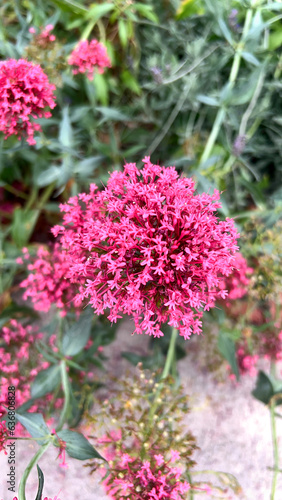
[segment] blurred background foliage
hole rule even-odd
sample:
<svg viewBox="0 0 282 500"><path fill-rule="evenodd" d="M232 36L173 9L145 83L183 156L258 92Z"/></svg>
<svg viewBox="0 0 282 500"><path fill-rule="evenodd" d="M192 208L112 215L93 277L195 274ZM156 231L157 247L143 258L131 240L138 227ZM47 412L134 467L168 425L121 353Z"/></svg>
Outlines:
<svg viewBox="0 0 282 500"><path fill-rule="evenodd" d="M241 232L251 222L271 229L281 217L282 203L282 128L281 80L282 62L282 2L263 0L147 0L140 2L129 0L100 1L56 0L12 0L0 5L0 56L2 60L23 57L40 64L56 87L57 103L50 119L40 119L43 132L36 135L36 146L30 147L25 141L19 142L15 137L0 137L0 212L2 224L0 256L1 276L1 310L3 315L12 302L11 294L17 287L19 267L15 262L23 246L50 242L50 226L59 222L59 203L87 188L92 181L102 187L112 170L121 168L125 162L136 162L140 167L144 155L150 155L153 162L168 166L175 165L178 170L196 178L198 191L222 190L222 215L235 218ZM67 59L79 40L96 38L106 46L113 66L103 74L97 74L91 82L83 75L73 76ZM29 30L32 26L39 30L52 23L56 40L51 47L39 48ZM167 347L159 342L156 354L160 367ZM226 358L234 362L234 346L225 343L221 351L228 350ZM252 254L249 241L245 246L247 257ZM183 348L180 342L179 356L183 356Z"/></svg>

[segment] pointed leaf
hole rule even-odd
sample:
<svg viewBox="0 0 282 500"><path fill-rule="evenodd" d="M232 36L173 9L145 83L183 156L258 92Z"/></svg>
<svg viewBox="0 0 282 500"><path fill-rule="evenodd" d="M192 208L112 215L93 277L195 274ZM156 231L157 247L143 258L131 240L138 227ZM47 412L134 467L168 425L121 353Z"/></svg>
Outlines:
<svg viewBox="0 0 282 500"><path fill-rule="evenodd" d="M81 15L86 15L84 14L88 12L88 9L86 8L80 3L74 0L52 0L53 2L54 3L64 11L66 11Z"/></svg>
<svg viewBox="0 0 282 500"><path fill-rule="evenodd" d="M264 372L260 370L257 377L255 390L252 391L252 395L258 400L262 402L267 405L274 394L274 392L272 384L269 378Z"/></svg>
<svg viewBox="0 0 282 500"><path fill-rule="evenodd" d="M237 361L236 356L235 344L234 341L225 333L221 332L219 333L218 344L218 348L223 357L227 360L231 368L233 373L236 375L236 379L239 380L239 373Z"/></svg>
<svg viewBox="0 0 282 500"><path fill-rule="evenodd" d="M39 482L37 494L35 500L41 500L42 498L44 482L44 476L42 471L38 465L37 466L38 478L38 482Z"/></svg>
<svg viewBox="0 0 282 500"><path fill-rule="evenodd" d="M248 62L254 65L255 66L260 66L260 62L259 61L254 55L249 52L242 51L242 57Z"/></svg>
<svg viewBox="0 0 282 500"><path fill-rule="evenodd" d="M233 41L231 33L225 22L221 17L218 22L222 33L224 37L229 43L231 45L233 45Z"/></svg>
<svg viewBox="0 0 282 500"><path fill-rule="evenodd" d="M139 14L155 23L158 23L158 18L156 14L154 13L153 8L152 6L143 4L141 3L135 3L134 6L135 10L140 13Z"/></svg>
<svg viewBox="0 0 282 500"><path fill-rule="evenodd" d="M91 6L89 11L87 15L87 18L91 18L91 20L96 21L102 17L106 15L113 10L115 6L114 3L107 3L103 2L105 3L99 4L93 3Z"/></svg>
<svg viewBox="0 0 282 500"><path fill-rule="evenodd" d="M50 432L41 414L33 413L24 413L20 414L16 413L16 417L19 422L23 425L32 437L37 438L42 438L46 437L46 439L41 439L37 441L39 444L43 444L49 441L51 438Z"/></svg>
<svg viewBox="0 0 282 500"><path fill-rule="evenodd" d="M127 28L126 24L122 18L118 20L118 30L119 36L121 43L124 48L127 46L128 42L128 35Z"/></svg>
<svg viewBox="0 0 282 500"><path fill-rule="evenodd" d="M92 310L88 310L80 316L78 320L64 335L62 345L62 351L65 356L73 356L77 354L84 348L87 343L89 339L92 323L93 314Z"/></svg>
<svg viewBox="0 0 282 500"><path fill-rule="evenodd" d="M59 139L60 143L64 146L67 147L71 147L73 143L73 133L69 115L69 109L70 108L66 107L62 110L63 116L60 124Z"/></svg>
<svg viewBox="0 0 282 500"><path fill-rule="evenodd" d="M105 461L105 459L101 456L84 436L80 433L68 430L63 430L58 432L58 436L64 441L66 442L66 450L69 456L80 460L84 460L92 458L97 458L101 459Z"/></svg>
<svg viewBox="0 0 282 500"><path fill-rule="evenodd" d="M37 185L41 187L46 186L52 183L58 179L60 175L60 170L59 166L51 165L48 169L41 172L39 174L37 178Z"/></svg>
<svg viewBox="0 0 282 500"><path fill-rule="evenodd" d="M31 394L32 398L38 398L42 397L51 392L59 385L61 379L60 374L60 365L54 365L38 373L35 379L32 384L31 389Z"/></svg>
<svg viewBox="0 0 282 500"><path fill-rule="evenodd" d="M96 92L97 99L105 106L107 106L109 98L108 93L108 86L106 78L101 74L97 73L96 73L94 77L94 81L93 82Z"/></svg>
<svg viewBox="0 0 282 500"><path fill-rule="evenodd" d="M117 109L103 106L99 106L95 108L100 112L101 112L104 118L103 121L111 120L112 121L129 121L131 120L130 116L126 115Z"/></svg>
<svg viewBox="0 0 282 500"><path fill-rule="evenodd" d="M20 208L16 208L13 213L13 220L11 228L12 236L17 246L21 248L27 244L31 235L33 231L39 215L39 210L30 210L26 211Z"/></svg>
<svg viewBox="0 0 282 500"><path fill-rule="evenodd" d="M199 94L199 95L196 97L198 101L211 106L219 106L219 104L218 100L212 97Z"/></svg>

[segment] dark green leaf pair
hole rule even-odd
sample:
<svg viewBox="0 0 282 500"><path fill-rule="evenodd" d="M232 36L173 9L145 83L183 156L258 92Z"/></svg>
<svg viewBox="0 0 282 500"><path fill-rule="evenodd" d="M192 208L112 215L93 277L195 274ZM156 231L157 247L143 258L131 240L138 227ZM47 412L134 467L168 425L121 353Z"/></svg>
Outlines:
<svg viewBox="0 0 282 500"><path fill-rule="evenodd" d="M275 401L275 405L282 405L282 381L278 381L274 380L271 376L269 376L264 372L260 370L257 377L255 389L252 391L252 395L258 400L267 405L268 405L273 397L276 396ZM281 393L281 398L277 397Z"/></svg>
<svg viewBox="0 0 282 500"><path fill-rule="evenodd" d="M66 450L69 456L80 460L84 460L94 458L105 460L95 449L83 435L77 432L65 429L58 432L57 436L66 443ZM39 445L45 444L54 439L54 437L50 432L41 414L29 413L24 413L22 414L16 414L17 419L27 430L31 436L35 438ZM55 446L59 446L59 444L55 442ZM43 489L43 482L42 487Z"/></svg>

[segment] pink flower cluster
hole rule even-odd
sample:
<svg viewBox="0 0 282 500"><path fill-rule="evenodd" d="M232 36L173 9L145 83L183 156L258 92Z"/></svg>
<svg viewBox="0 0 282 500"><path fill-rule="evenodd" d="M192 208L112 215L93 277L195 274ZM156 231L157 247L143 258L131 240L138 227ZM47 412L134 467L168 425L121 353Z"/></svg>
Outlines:
<svg viewBox="0 0 282 500"><path fill-rule="evenodd" d="M53 42L56 40L56 36L50 33L54 28L55 27L51 24L49 24L44 27L41 32L37 35L36 40L38 43L43 42L44 44L47 43ZM35 34L36 33L36 29L32 27L28 30L31 34Z"/></svg>
<svg viewBox="0 0 282 500"><path fill-rule="evenodd" d="M230 300L240 299L248 293L248 286L250 282L249 276L253 273L253 268L249 267L246 259L239 252L235 257L234 268L233 272L221 283L220 287L228 289L228 300L227 305L230 305Z"/></svg>
<svg viewBox="0 0 282 500"><path fill-rule="evenodd" d="M69 275L74 282L83 279L85 284L78 293L82 300L86 299L98 315L106 310L110 309L109 319L114 322L124 314L133 315L136 333L145 333L158 337L163 336L159 326L166 323L179 329L179 333L187 340L192 333L200 334L202 309L207 310L215 305L216 297L226 298L227 290L220 289L221 280L232 272L236 259L238 233L231 218L220 222L215 212L220 206L219 193L195 195L194 181L190 178L180 177L174 167L163 167L150 163L150 157L145 157L143 169L138 170L135 164L125 164L123 173L116 171L111 174L106 188L99 193L95 184L90 185L90 194L82 193L60 206L63 213L64 226L55 226L53 232L55 236L61 233L61 244L69 255Z"/></svg>
<svg viewBox="0 0 282 500"><path fill-rule="evenodd" d="M48 105L52 110L55 106L53 91L55 90L55 85L49 83L48 78L39 65L36 65L24 59L17 60L12 59L0 62L0 131L4 132L6 138L12 135L17 135L19 139L22 137L27 137L27 142L31 145L37 144L34 138L34 131L41 131L41 125L30 120L44 117L47 118L51 116L50 112L44 110Z"/></svg>
<svg viewBox="0 0 282 500"><path fill-rule="evenodd" d="M20 286L27 289L22 297L26 300L31 297L35 309L44 312L48 312L53 303L61 310L61 315L64 316L67 310L72 306L76 307L78 312L81 305L82 298L75 295L79 286L67 279L70 265L70 254L62 249L59 243L57 243L49 249L42 246L38 249L37 254L35 258L30 257L27 249L23 249L25 259L30 259L31 263L27 266L30 273L26 279L21 282ZM17 261L21 263L22 259Z"/></svg>
<svg viewBox="0 0 282 500"><path fill-rule="evenodd" d="M256 376L257 374L257 365L259 358L260 357L256 354L248 354L244 348L243 346L242 346L238 348L236 355L240 374L243 375L247 374L251 376Z"/></svg>
<svg viewBox="0 0 282 500"><path fill-rule="evenodd" d="M166 461L161 454L155 455L149 460L143 460L139 457L135 457L125 453L121 453L118 459L115 457L114 465L109 476L105 479L104 484L108 495L115 500L122 500L126 497L138 500L160 500L165 499L176 500L180 500L186 497L185 493L190 490L190 484L182 478L182 469L177 466L173 466L171 463L180 458L178 452L171 451L171 460ZM111 453L107 458L113 458Z"/></svg>
<svg viewBox="0 0 282 500"><path fill-rule="evenodd" d="M39 333L35 334L30 326L25 327L15 320L11 320L8 326L3 326L0 336L5 345L0 347L1 369L2 373L0 399L0 404L7 404L8 387L12 385L16 387L17 393L17 407L26 402L30 397L30 384L40 370L49 366L48 362L41 362L40 365L29 370L28 377L23 371L23 366L29 360L31 355L30 350L36 340L41 339L43 334ZM42 358L40 355L38 361Z"/></svg>
<svg viewBox="0 0 282 500"><path fill-rule="evenodd" d="M15 386L16 398L15 404L17 408L27 402L31 397L31 385L39 372L49 367L49 362L44 359L41 353L38 353L34 346L34 344L43 338L43 333L39 333L34 331L32 326L24 326L16 320L11 320L8 325L3 327L0 332L1 344L0 350L1 368L0 403L0 419L5 415L8 404L8 394L10 386ZM52 394L48 394L43 398L39 399L30 407L29 411L44 413L49 405L52 398ZM28 435L26 431L19 422L16 426L16 436ZM63 400L60 396L54 403L54 408L62 408ZM49 345L55 352L54 341L55 335L48 340ZM53 417L46 419L48 425L53 425Z"/></svg>
<svg viewBox="0 0 282 500"><path fill-rule="evenodd" d="M73 69L73 74L85 73L89 80L93 80L94 75L96 70L101 74L103 73L106 67L111 67L111 62L107 54L106 48L100 43L94 39L89 42L85 40L80 41L69 57L68 63L76 68Z"/></svg>

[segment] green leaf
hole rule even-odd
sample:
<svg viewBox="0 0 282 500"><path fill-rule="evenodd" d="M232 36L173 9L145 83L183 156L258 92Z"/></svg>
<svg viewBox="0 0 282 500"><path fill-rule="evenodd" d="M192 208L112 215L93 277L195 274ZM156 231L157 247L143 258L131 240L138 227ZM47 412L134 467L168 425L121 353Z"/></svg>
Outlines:
<svg viewBox="0 0 282 500"><path fill-rule="evenodd" d="M84 460L92 458L97 458L106 461L95 449L85 437L80 433L68 430L63 430L58 432L58 436L64 441L66 442L66 450L69 456L80 460Z"/></svg>
<svg viewBox="0 0 282 500"><path fill-rule="evenodd" d="M127 70L123 70L121 74L121 78L125 87L129 89L138 95L142 94L141 93L141 89L138 82L134 76Z"/></svg>
<svg viewBox="0 0 282 500"><path fill-rule="evenodd" d="M280 2L272 2L261 6L260 9L265 10L273 10L277 11L282 10L282 3Z"/></svg>
<svg viewBox="0 0 282 500"><path fill-rule="evenodd" d="M257 377L255 389L252 391L252 395L258 400L262 402L267 405L270 401L271 398L273 397L274 393L273 387L271 381L267 375L262 371L260 370Z"/></svg>
<svg viewBox="0 0 282 500"><path fill-rule="evenodd" d="M78 175L79 178L85 178L88 180L90 176L91 176L98 166L100 166L102 161L105 157L101 155L99 155L88 158L76 163L74 168L73 169L73 173L77 175Z"/></svg>
<svg viewBox="0 0 282 500"><path fill-rule="evenodd" d="M96 92L96 96L99 101L105 106L107 106L109 98L108 93L108 86L106 78L101 74L97 73L96 73L94 77L94 81L93 82Z"/></svg>
<svg viewBox="0 0 282 500"><path fill-rule="evenodd" d="M204 12L202 0L182 0L176 14L176 19L179 20L189 17L196 14L201 16Z"/></svg>
<svg viewBox="0 0 282 500"><path fill-rule="evenodd" d="M235 342L225 333L220 331L218 341L218 348L223 357L227 360L232 370L232 371L235 375L237 380L239 380L239 373L237 361L236 356Z"/></svg>
<svg viewBox="0 0 282 500"><path fill-rule="evenodd" d="M251 99L255 91L262 69L258 68L253 71L252 75L249 76L248 79L238 83L236 87L233 90L228 99L228 104L233 105L240 105L248 103Z"/></svg>
<svg viewBox="0 0 282 500"><path fill-rule="evenodd" d="M60 124L59 135L59 141L63 146L67 147L71 147L73 143L73 134L72 127L70 121L69 114L69 110L68 106L64 108L63 108L62 112L63 116Z"/></svg>
<svg viewBox="0 0 282 500"><path fill-rule="evenodd" d="M35 500L41 500L42 498L44 482L44 476L42 471L38 465L37 463L38 483L39 481L37 494Z"/></svg>
<svg viewBox="0 0 282 500"><path fill-rule="evenodd" d="M221 31L224 37L228 42L231 45L233 45L233 41L231 33L225 22L222 18L218 18L220 19L218 20Z"/></svg>
<svg viewBox="0 0 282 500"><path fill-rule="evenodd" d="M51 165L48 169L41 172L39 174L37 178L37 185L41 187L49 185L58 179L60 175L60 170L59 166Z"/></svg>
<svg viewBox="0 0 282 500"><path fill-rule="evenodd" d="M99 123L102 123L109 120L112 121L129 121L131 120L130 116L126 115L118 110L118 109L107 107L98 106L97 108L96 106L96 110L102 113L103 117L102 121Z"/></svg>
<svg viewBox="0 0 282 500"><path fill-rule="evenodd" d="M81 15L86 15L84 14L88 12L88 9L86 8L80 3L73 0L52 0L53 4L54 3L64 11L66 11Z"/></svg>
<svg viewBox="0 0 282 500"><path fill-rule="evenodd" d="M73 356L79 353L85 346L89 340L92 323L93 314L93 310L87 310L81 315L78 320L64 335L62 343L62 351L65 356Z"/></svg>
<svg viewBox="0 0 282 500"><path fill-rule="evenodd" d="M52 392L59 384L61 379L60 374L60 365L54 365L38 373L36 377L31 386L31 394L32 398L39 398L47 394Z"/></svg>
<svg viewBox="0 0 282 500"><path fill-rule="evenodd" d="M12 235L13 239L17 246L21 248L26 245L33 231L39 215L39 210L30 210L26 211L21 208L16 208L13 213L13 220L11 228Z"/></svg>
<svg viewBox="0 0 282 500"><path fill-rule="evenodd" d="M118 31L121 44L124 48L127 46L128 42L128 37L127 28L126 24L123 19L119 19L118 24Z"/></svg>
<svg viewBox="0 0 282 500"><path fill-rule="evenodd" d="M106 3L98 4L95 3L91 4L90 9L86 17L89 19L89 18L95 22L113 10L115 6L114 3Z"/></svg>
<svg viewBox="0 0 282 500"><path fill-rule="evenodd" d="M49 430L44 420L42 415L37 413L24 413L20 414L16 413L16 417L19 422L23 425L32 437L37 438L42 438L46 437L46 439L38 439L37 441L40 445L45 443L51 440L51 435Z"/></svg>
<svg viewBox="0 0 282 500"><path fill-rule="evenodd" d="M260 62L259 61L254 55L249 52L242 51L241 55L246 61L254 65L255 66L260 66Z"/></svg>
<svg viewBox="0 0 282 500"><path fill-rule="evenodd" d="M142 16L150 20L155 23L159 23L157 22L159 21L157 15L154 13L153 8L153 7L149 5L145 5L141 3L135 3L134 5L134 9Z"/></svg>
<svg viewBox="0 0 282 500"><path fill-rule="evenodd" d="M270 34L269 39L268 49L271 51L276 49L280 47L282 44L282 30L280 29Z"/></svg>
<svg viewBox="0 0 282 500"><path fill-rule="evenodd" d="M211 106L219 106L219 103L217 99L209 96L205 96L205 95L200 94L196 96L196 97L198 101L208 105Z"/></svg>

